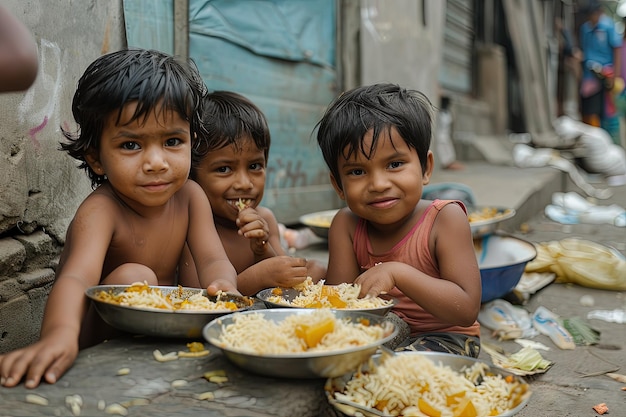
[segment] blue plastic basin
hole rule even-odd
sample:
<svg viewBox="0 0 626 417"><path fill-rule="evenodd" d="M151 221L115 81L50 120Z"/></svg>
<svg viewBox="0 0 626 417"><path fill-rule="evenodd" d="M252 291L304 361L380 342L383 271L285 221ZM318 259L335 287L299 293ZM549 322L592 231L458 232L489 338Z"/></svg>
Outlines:
<svg viewBox="0 0 626 417"><path fill-rule="evenodd" d="M480 239L475 240L475 250L480 270L482 286L482 293L481 302L484 303L502 297L512 291L520 280L527 263L535 258L537 254L535 246L531 243L521 239L510 236L488 235Z"/></svg>

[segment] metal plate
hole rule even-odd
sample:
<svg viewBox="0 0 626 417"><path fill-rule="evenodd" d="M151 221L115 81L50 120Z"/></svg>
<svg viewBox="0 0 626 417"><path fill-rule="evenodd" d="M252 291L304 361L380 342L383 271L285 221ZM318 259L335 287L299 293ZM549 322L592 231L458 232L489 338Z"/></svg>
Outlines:
<svg viewBox="0 0 626 417"><path fill-rule="evenodd" d="M328 233L330 225L332 220L339 210L338 208L333 210L328 210L311 213L300 216L299 221L303 224L308 227L318 236L324 238L328 238Z"/></svg>
<svg viewBox="0 0 626 417"><path fill-rule="evenodd" d="M329 403L337 410L348 416L354 417L366 415L369 416L386 416L379 410L344 401L340 401L336 400L334 394L345 390L347 384L352 378L355 373L349 373L338 377L330 378L326 381L325 388L326 393ZM396 355L423 355L435 363L440 363L445 366L449 366L452 370L459 371L464 367L469 367L478 362L486 363L489 367L489 372L496 374L502 375L503 377L510 376L521 383L526 383L523 378L481 360L454 354L435 352L397 352ZM531 395L531 391L529 389L525 394L522 400L515 408L511 409L504 413L498 416L505 417L513 416L526 406ZM372 363L377 364L384 355L378 354L372 356ZM362 366L363 371L368 369L368 364Z"/></svg>
<svg viewBox="0 0 626 417"><path fill-rule="evenodd" d="M233 310L198 311L186 310L169 310L124 306L102 301L96 296L101 290L117 294L127 289L130 285L99 285L87 289L85 293L88 298L92 300L96 310L106 323L118 329L126 332L151 336L174 338L201 338L203 326L218 317L233 313ZM228 294L228 300L236 303L240 311L245 310L252 305L252 300L246 297ZM182 296L187 297L199 293L206 295L206 290L197 288L182 288ZM152 286L149 288L159 288L164 296L175 291L178 293L180 287ZM212 301L216 301L216 296L207 296Z"/></svg>
<svg viewBox="0 0 626 417"><path fill-rule="evenodd" d="M515 216L516 212L513 208L489 206L474 206L472 207L468 207L468 216L474 213L478 213L485 209L495 209L496 213L493 217L482 220L475 221L471 221L470 224L471 231L474 238L481 237L492 233L496 231L498 226L501 222L509 219Z"/></svg>
<svg viewBox="0 0 626 417"><path fill-rule="evenodd" d="M270 309L279 308L307 308L269 301L269 298L273 296L273 292L278 288L282 293L282 298L289 302L296 298L301 292L293 288L288 288L276 287L262 290L255 296L265 304L266 308ZM393 302L389 305L380 307L353 309L348 309L334 308L337 310L363 312L384 316L399 302L393 297L384 294L379 296L381 298Z"/></svg>
<svg viewBox="0 0 626 417"><path fill-rule="evenodd" d="M279 322L292 315L306 315L314 313L314 309L272 309L270 310L253 310L235 313L218 318L205 326L203 333L204 338L213 345L221 349L227 358L242 369L258 374L266 376L289 378L325 378L338 376L355 370L372 355L376 353L378 347L394 338L398 331L394 324L377 315L359 312L342 310L331 310L337 319L349 319L352 323L362 319L369 320L371 325L384 325L387 329L385 337L366 345L328 352L311 352L262 355L239 351L224 346L219 340L226 327L234 322L234 316L244 314L263 314L264 318L272 321Z"/></svg>

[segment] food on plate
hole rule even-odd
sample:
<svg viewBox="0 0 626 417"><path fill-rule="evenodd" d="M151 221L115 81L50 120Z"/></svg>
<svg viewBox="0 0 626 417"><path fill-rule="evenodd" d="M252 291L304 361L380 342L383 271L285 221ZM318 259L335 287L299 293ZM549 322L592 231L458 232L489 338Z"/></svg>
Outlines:
<svg viewBox="0 0 626 417"><path fill-rule="evenodd" d="M457 371L446 365L430 360L425 355L400 353L393 356L388 356L377 365L370 361L368 372L360 368L345 385L342 392L336 391L333 397L339 401L350 401L366 407L377 409L386 415L395 416L425 415L432 416L468 417L477 416L497 416L513 409L523 402L530 393L528 385L515 377L491 373L487 363L478 361Z"/></svg>
<svg viewBox="0 0 626 417"><path fill-rule="evenodd" d="M307 220L307 224L310 226L326 228L329 228L333 219L334 215L333 216L327 215L319 215L317 216L309 217Z"/></svg>
<svg viewBox="0 0 626 417"><path fill-rule="evenodd" d="M360 285L344 283L332 286L324 285L324 279L314 284L309 276L305 281L293 288L301 292L290 301L283 296L281 288L274 288L266 300L272 303L295 307L314 308L357 309L375 308L393 305L393 301L389 299L385 299L378 297L369 297L359 298L360 289Z"/></svg>
<svg viewBox="0 0 626 417"><path fill-rule="evenodd" d="M123 291L116 293L111 291L101 290L95 294L95 298L101 301L113 304L130 307L141 308L152 308L172 311L177 310L209 311L226 310L237 311L239 308L236 303L230 301L220 300L221 293L217 295L217 301L212 301L200 292L197 292L187 297L184 294L183 287L179 286L177 291L173 291L165 296L159 288L150 286L145 283L137 282L129 286Z"/></svg>
<svg viewBox="0 0 626 417"><path fill-rule="evenodd" d="M505 209L503 210L496 207L483 207L479 209L468 213L468 218L470 223L496 219L499 217L503 217L507 215L511 212L511 209Z"/></svg>
<svg viewBox="0 0 626 417"><path fill-rule="evenodd" d="M248 314L234 314L232 324L223 325L223 329L218 339L211 342L218 346L243 352L261 355L268 355L311 352L332 351L356 347L369 344L385 337L388 331L383 325L373 325L366 318L355 322L336 318L330 309L319 309L310 314L303 315L295 313L286 317L279 322L266 319L263 312Z"/></svg>

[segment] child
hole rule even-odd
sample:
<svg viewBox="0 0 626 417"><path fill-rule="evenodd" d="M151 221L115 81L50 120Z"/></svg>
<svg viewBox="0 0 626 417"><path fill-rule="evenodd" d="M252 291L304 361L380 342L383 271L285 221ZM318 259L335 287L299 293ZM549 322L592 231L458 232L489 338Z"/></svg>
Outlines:
<svg viewBox="0 0 626 417"><path fill-rule="evenodd" d="M26 90L33 84L36 78L39 65L37 45L34 38L26 26L13 15L4 5L0 5L0 92L14 92Z"/></svg>
<svg viewBox="0 0 626 417"><path fill-rule="evenodd" d="M238 274L237 285L242 294L253 295L262 289L275 286L292 287L310 276L316 281L325 275L325 267L320 263L286 255L280 241L279 225L272 211L259 205L263 197L267 162L270 145L270 134L265 117L259 108L246 98L234 92L218 91L208 94L203 120L208 135L205 148L198 151L202 153L201 161L193 168L191 177L201 185L210 201L217 230L227 254ZM196 272L193 263L189 262L189 254L186 250L179 269L181 285L192 286L197 283Z"/></svg>
<svg viewBox="0 0 626 417"><path fill-rule="evenodd" d="M42 377L49 383L55 383L74 361L80 348L93 344L93 332L104 338L103 326L86 315L89 305L84 293L87 288L100 284L130 284L136 281L146 281L150 285L175 285L177 266L186 241L189 246L199 274L199 281L212 295L220 290L236 293L236 273L219 241L210 213L212 208L201 188L188 178L199 125L202 97L206 89L196 69L159 52L143 50L124 50L100 57L90 65L78 83L72 106L73 114L80 128L76 134L62 130L68 142L61 145L87 172L95 189L80 205L68 229L66 241L44 314L40 340L33 345L0 356L0 383L7 387L15 386L25 376L27 388L37 387Z"/></svg>
<svg viewBox="0 0 626 417"><path fill-rule="evenodd" d="M425 201L421 199L423 186L429 183L434 164L433 153L429 150L432 130L432 105L422 93L390 84L378 84L349 90L334 101L318 124L317 140L330 171L330 180L340 198L349 206L337 212L329 231L329 259L327 283L353 282L361 285L361 295L389 294L400 300L393 311L409 325L411 332L410 342L413 349L443 351L476 357L479 352L479 325L477 321L481 297L481 281L465 207L461 202L446 200Z"/></svg>

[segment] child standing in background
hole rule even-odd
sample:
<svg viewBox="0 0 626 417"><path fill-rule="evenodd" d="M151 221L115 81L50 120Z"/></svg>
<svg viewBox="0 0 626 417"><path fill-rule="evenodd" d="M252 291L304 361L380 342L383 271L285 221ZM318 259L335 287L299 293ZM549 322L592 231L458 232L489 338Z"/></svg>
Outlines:
<svg viewBox="0 0 626 417"><path fill-rule="evenodd" d="M377 84L356 88L343 94L332 103L318 124L317 140L330 171L330 180L338 195L348 204L334 218L329 231L329 260L326 284L353 283L361 285L361 294L374 296L387 293L399 299L393 311L409 325L411 333L407 343L412 349L440 351L477 357L480 349L478 314L481 300L481 280L466 210L462 202L447 200L426 201L421 199L423 187L429 183L434 163L433 153L429 150L431 141L433 112L431 103L423 94L391 84Z"/></svg>
<svg viewBox="0 0 626 417"><path fill-rule="evenodd" d="M157 51L139 50L124 50L101 56L89 66L79 81L72 105L73 115L79 127L76 133L62 129L67 142L60 144L87 172L95 189L81 204L68 228L66 240L45 310L40 340L32 345L0 356L0 384L9 387L17 385L25 377L25 387L34 388L43 380L54 384L76 359L79 349L100 342L110 335L109 327L98 317L85 294L87 288L101 284L128 284L144 280L150 285L175 285L177 265L187 242L202 286L212 295L221 290L236 293L236 273L217 236L208 199L198 184L188 179L200 124L200 113L206 88L194 66Z"/></svg>
<svg viewBox="0 0 626 417"><path fill-rule="evenodd" d="M222 243L238 274L238 289L245 295L253 295L263 289L276 286L292 287L310 276L316 281L325 276L325 267L317 261L288 256L281 244L278 222L271 210L260 205L264 192L267 163L270 145L270 134L265 117L259 108L246 98L234 92L216 91L207 96L203 119L207 134L204 148L198 149L202 156L200 161L192 170L191 178L200 184L210 201L214 220ZM197 286L197 276L193 263L189 262L189 252L185 253L179 269L180 283L185 286Z"/></svg>

